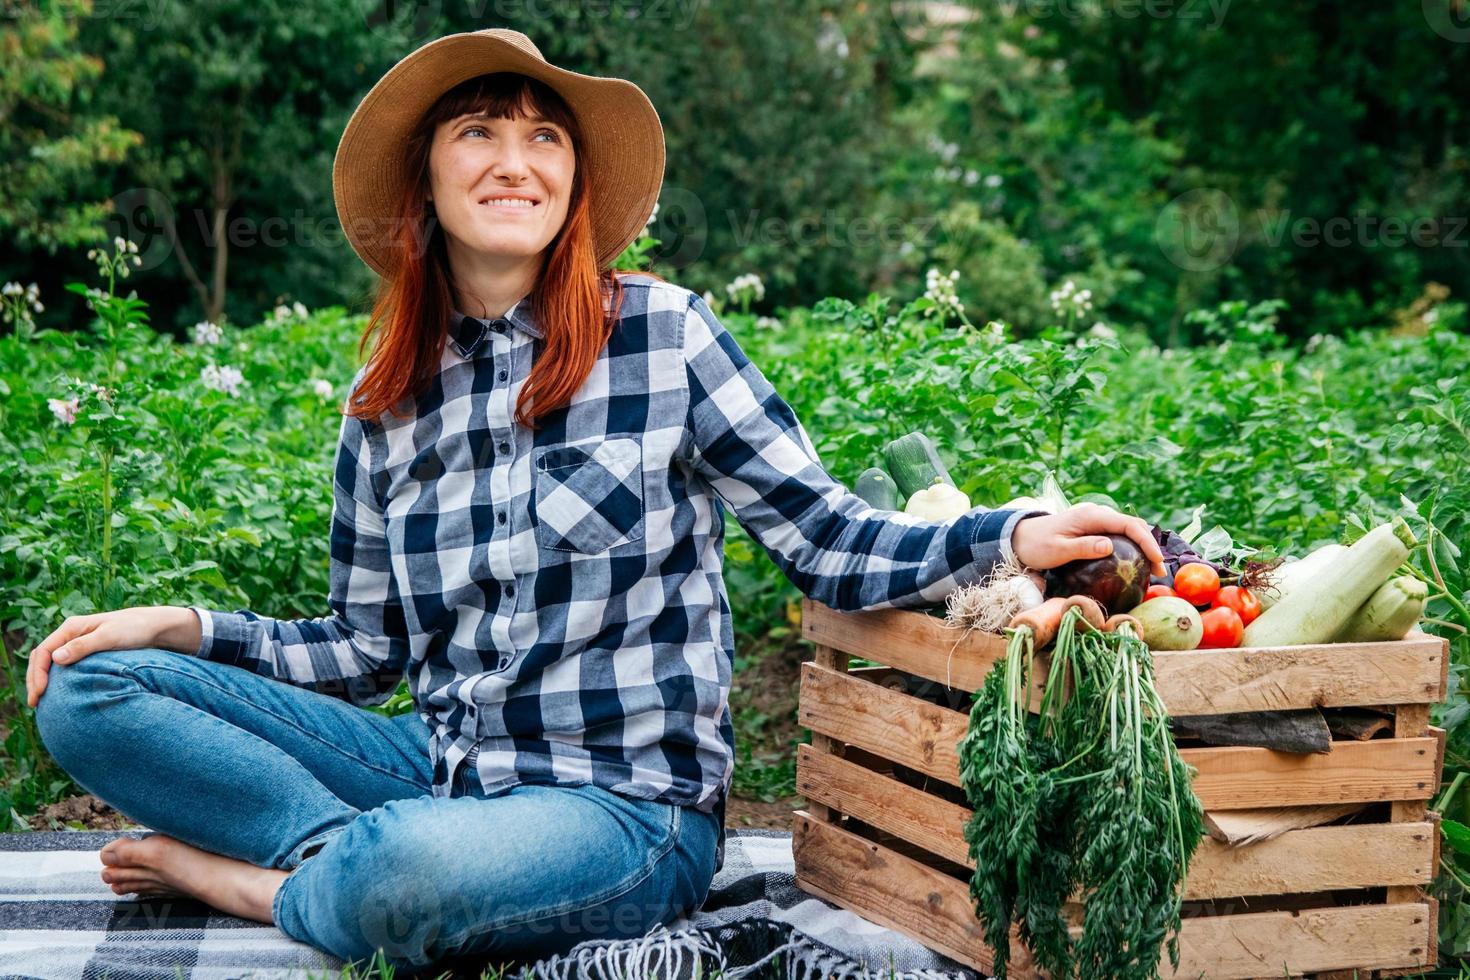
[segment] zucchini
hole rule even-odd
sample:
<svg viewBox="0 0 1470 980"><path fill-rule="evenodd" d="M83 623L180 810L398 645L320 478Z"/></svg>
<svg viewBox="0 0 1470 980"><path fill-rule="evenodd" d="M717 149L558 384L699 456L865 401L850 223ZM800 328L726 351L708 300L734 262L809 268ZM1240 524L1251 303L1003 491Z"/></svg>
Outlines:
<svg viewBox="0 0 1470 980"><path fill-rule="evenodd" d="M886 469L892 476L899 490L906 498L938 481L954 486L953 482L934 445L922 431L915 431L891 441L884 448Z"/></svg>
<svg viewBox="0 0 1470 980"><path fill-rule="evenodd" d="M1287 594L1246 627L1240 645L1249 647L1287 646L1330 642L1356 612L1408 557L1409 549L1415 542L1414 536L1402 518L1396 517L1393 522L1376 527L1351 546L1342 557L1299 584L1294 584Z"/></svg>
<svg viewBox="0 0 1470 980"><path fill-rule="evenodd" d="M854 485L853 492L864 500L875 509L896 511L900 509L897 487L891 477L881 467L871 467L862 473Z"/></svg>
<svg viewBox="0 0 1470 980"><path fill-rule="evenodd" d="M1348 547L1340 544L1328 544L1319 547L1301 559L1283 563L1276 572L1276 581L1271 589L1251 589L1261 604L1263 612L1277 603L1297 585L1325 570L1347 553Z"/></svg>
<svg viewBox="0 0 1470 980"><path fill-rule="evenodd" d="M1419 579L1409 574L1392 578L1377 589L1364 605L1355 612L1335 638L1335 642L1366 642L1400 640L1418 623L1425 610L1428 594L1427 586Z"/></svg>

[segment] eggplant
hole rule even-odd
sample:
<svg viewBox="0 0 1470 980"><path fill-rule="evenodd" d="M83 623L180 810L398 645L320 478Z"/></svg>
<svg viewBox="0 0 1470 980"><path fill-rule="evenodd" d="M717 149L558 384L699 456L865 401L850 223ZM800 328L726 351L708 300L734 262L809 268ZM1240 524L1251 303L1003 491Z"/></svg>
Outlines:
<svg viewBox="0 0 1470 980"><path fill-rule="evenodd" d="M1151 575L1150 563L1136 543L1126 535L1108 534L1114 548L1109 555L1095 559L1079 559L1046 571L1046 596L1051 597L1060 596L1087 595L1097 600L1109 615L1126 612L1143 602Z"/></svg>

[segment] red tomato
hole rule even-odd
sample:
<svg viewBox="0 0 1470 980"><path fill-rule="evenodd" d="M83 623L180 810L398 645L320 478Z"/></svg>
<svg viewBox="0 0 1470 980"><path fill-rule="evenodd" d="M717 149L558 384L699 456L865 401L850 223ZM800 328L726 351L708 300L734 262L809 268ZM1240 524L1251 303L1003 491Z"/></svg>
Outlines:
<svg viewBox="0 0 1470 980"><path fill-rule="evenodd" d="M1258 598L1247 589L1236 586L1227 586L1220 589L1212 604L1213 607L1226 607L1236 610L1243 624L1248 626L1262 611Z"/></svg>
<svg viewBox="0 0 1470 980"><path fill-rule="evenodd" d="M1206 611L1201 617L1203 625L1203 636L1199 648L1230 648L1239 646L1244 630L1244 625L1239 614L1232 608L1225 606L1217 606Z"/></svg>
<svg viewBox="0 0 1470 980"><path fill-rule="evenodd" d="M1173 589L1166 585L1159 584L1149 585L1146 591L1145 600L1166 596L1174 597L1178 595Z"/></svg>
<svg viewBox="0 0 1470 980"><path fill-rule="evenodd" d="M1211 565L1198 562L1190 562L1181 566L1175 576L1173 587L1177 595L1196 606L1207 606L1212 603L1220 588L1219 575Z"/></svg>

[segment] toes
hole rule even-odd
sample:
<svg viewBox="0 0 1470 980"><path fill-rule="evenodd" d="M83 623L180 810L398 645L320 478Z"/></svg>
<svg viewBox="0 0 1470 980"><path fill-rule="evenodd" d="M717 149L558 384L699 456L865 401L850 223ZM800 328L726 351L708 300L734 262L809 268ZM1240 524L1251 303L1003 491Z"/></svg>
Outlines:
<svg viewBox="0 0 1470 980"><path fill-rule="evenodd" d="M162 885L155 881L143 879L127 879L115 882L110 885L111 890L117 895L136 894L142 897L167 897L179 895L175 890Z"/></svg>

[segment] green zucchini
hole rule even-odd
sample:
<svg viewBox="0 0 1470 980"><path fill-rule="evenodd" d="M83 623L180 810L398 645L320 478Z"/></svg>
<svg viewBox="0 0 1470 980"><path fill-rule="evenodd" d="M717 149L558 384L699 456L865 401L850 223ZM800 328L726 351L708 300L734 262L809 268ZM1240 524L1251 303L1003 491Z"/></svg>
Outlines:
<svg viewBox="0 0 1470 980"><path fill-rule="evenodd" d="M892 476L899 490L906 498L938 481L954 486L953 482L934 445L922 431L915 431L891 441L884 448L886 469Z"/></svg>
<svg viewBox="0 0 1470 980"><path fill-rule="evenodd" d="M1418 623L1425 610L1428 594L1426 583L1411 575L1401 575L1391 579L1378 588L1363 606L1356 611L1335 638L1335 642L1368 642L1400 640Z"/></svg>
<svg viewBox="0 0 1470 980"><path fill-rule="evenodd" d="M872 507L882 510L899 510L900 506L897 488L892 478L881 467L872 467L861 473L853 488L854 493L863 499Z"/></svg>
<svg viewBox="0 0 1470 980"><path fill-rule="evenodd" d="M1252 589L1261 605L1263 612L1282 600L1296 585L1309 580L1314 576L1330 567L1348 552L1347 546L1334 543L1320 546L1301 559L1282 564L1275 573L1275 585L1268 589Z"/></svg>
<svg viewBox="0 0 1470 980"><path fill-rule="evenodd" d="M1330 642L1344 627L1352 616L1404 562L1415 539L1404 520L1396 517L1393 522L1374 528L1353 544L1341 558L1306 581L1295 583L1287 594L1246 627L1240 645L1248 647L1287 646Z"/></svg>

